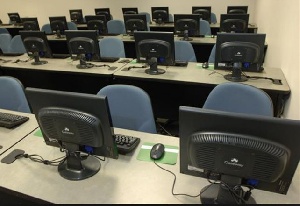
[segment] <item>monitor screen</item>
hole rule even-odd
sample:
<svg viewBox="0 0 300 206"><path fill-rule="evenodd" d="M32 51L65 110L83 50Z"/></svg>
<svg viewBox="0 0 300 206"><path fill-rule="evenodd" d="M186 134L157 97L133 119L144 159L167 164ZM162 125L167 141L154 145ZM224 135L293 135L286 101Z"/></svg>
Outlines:
<svg viewBox="0 0 300 206"><path fill-rule="evenodd" d="M125 14L138 14L138 8L136 7L125 7L127 8L122 8L122 13Z"/></svg>
<svg viewBox="0 0 300 206"><path fill-rule="evenodd" d="M215 57L214 68L217 69L229 70L233 72L224 78L227 77L232 80L236 79L238 81L246 81L247 79L242 76L242 72L260 72L263 70L264 52L266 34L250 33L218 33L217 35Z"/></svg>
<svg viewBox="0 0 300 206"><path fill-rule="evenodd" d="M70 180L79 180L87 178L97 173L100 168L100 161L94 156L102 156L117 159L118 155L117 148L113 136L114 134L107 99L105 96L90 94L50 90L27 87L25 93L32 110L37 120L43 135L46 145L57 147L66 152L66 161L58 166L58 170L61 176ZM88 155L82 156L83 153Z"/></svg>
<svg viewBox="0 0 300 206"><path fill-rule="evenodd" d="M83 14L82 9L71 9L73 10L69 10L70 17L71 21L77 24L83 23L84 22L83 18Z"/></svg>
<svg viewBox="0 0 300 206"><path fill-rule="evenodd" d="M210 24L211 22L211 6L193 6L192 9L192 14L198 14L200 15L200 19L208 21Z"/></svg>
<svg viewBox="0 0 300 206"><path fill-rule="evenodd" d="M147 23L146 14L123 14L124 22L127 34L128 34L132 36L135 31L147 31L148 29Z"/></svg>
<svg viewBox="0 0 300 206"><path fill-rule="evenodd" d="M69 30L68 29L66 18L65 16L57 16L55 17L49 17L49 18L51 29L57 36L57 38L62 38L61 34L62 35L64 35L65 30Z"/></svg>
<svg viewBox="0 0 300 206"><path fill-rule="evenodd" d="M192 40L191 36L196 36L200 35L200 15L198 14L174 14L174 33L180 36L183 36L182 40L190 41Z"/></svg>
<svg viewBox="0 0 300 206"><path fill-rule="evenodd" d="M106 19L107 21L112 20L110 10L109 8L95 8L95 14L98 15L105 15L106 17Z"/></svg>
<svg viewBox="0 0 300 206"><path fill-rule="evenodd" d="M44 31L24 31L20 30L19 33L29 56L34 58L34 62L31 63L34 65L38 65L47 63L47 61L42 60L41 62L40 57L45 58L51 58L52 56L52 52L50 47L48 43L48 40Z"/></svg>
<svg viewBox="0 0 300 206"><path fill-rule="evenodd" d="M146 73L151 74L161 74L165 72L163 69L158 69L156 65L174 65L175 59L175 55L174 36L173 32L169 32L147 31L134 31L135 45L137 58L137 62L147 62L151 69L146 69Z"/></svg>
<svg viewBox="0 0 300 206"><path fill-rule="evenodd" d="M205 178L209 180L210 184L202 189L200 197L202 204L212 204L216 203L223 204L250 203L255 203L254 197L251 197L251 190L256 189L283 194L287 194L295 172L299 163L300 153L299 147L300 143L300 121L246 114L225 112L192 107L180 106L179 111L180 162L180 172L184 174ZM246 193L242 188L250 188Z"/></svg>
<svg viewBox="0 0 300 206"><path fill-rule="evenodd" d="M169 7L151 7L152 22L153 21L157 23L157 24L161 24L167 22L169 22Z"/></svg>
<svg viewBox="0 0 300 206"><path fill-rule="evenodd" d="M85 18L87 25L87 29L90 30L97 30L98 34L98 35L107 34L108 32L107 27L107 23L106 16L104 15L86 15Z"/></svg>
<svg viewBox="0 0 300 206"><path fill-rule="evenodd" d="M21 19L19 15L19 13L15 12L13 13L8 13L9 19L10 19L10 23L15 24L22 23Z"/></svg>
<svg viewBox="0 0 300 206"><path fill-rule="evenodd" d="M86 61L91 61L100 60L100 50L98 38L98 34L96 30L69 30L65 31L68 48L72 59L79 59L81 63L77 65L77 68L83 69L85 68L89 68L88 63L87 65Z"/></svg>
<svg viewBox="0 0 300 206"><path fill-rule="evenodd" d="M227 14L247 14L248 10L248 6L227 6Z"/></svg>
<svg viewBox="0 0 300 206"><path fill-rule="evenodd" d="M233 33L247 33L248 29L249 18L249 14L221 14L220 19L220 32Z"/></svg>
<svg viewBox="0 0 300 206"><path fill-rule="evenodd" d="M40 29L37 17L27 17L25 18L21 18L21 20L23 24L23 30L34 31L40 31Z"/></svg>

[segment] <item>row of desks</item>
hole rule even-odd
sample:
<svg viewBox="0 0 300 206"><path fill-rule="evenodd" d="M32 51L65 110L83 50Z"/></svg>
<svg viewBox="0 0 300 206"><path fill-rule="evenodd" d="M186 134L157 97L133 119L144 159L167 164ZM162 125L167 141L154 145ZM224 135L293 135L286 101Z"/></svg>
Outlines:
<svg viewBox="0 0 300 206"><path fill-rule="evenodd" d="M95 67L88 69L77 69L76 66L80 61L73 61L69 59L47 59L48 64L40 65L31 65L32 60L25 62L20 61L14 64L14 60L19 59L24 60L28 59L27 54L19 57L0 57L3 59L9 59L9 62L0 61L0 70L2 75L7 75L16 77L23 83L25 87L36 87L40 88L96 94L101 88L109 84L126 84L135 85L142 88L149 94L151 99L155 117L160 118L178 120L178 109L180 105L202 107L210 91L217 85L227 81L222 77L230 71L221 70L213 70L213 64L207 69L203 69L200 63L189 62L188 67L162 66L158 67L167 70L163 75L149 75L144 72L145 68L134 68L128 71L126 68L130 66L141 66L141 64L136 63L135 60L129 59L130 63L104 63L117 68L111 71L108 67ZM280 116L284 108L285 100L288 98L291 91L282 71L278 68L265 68L263 72L259 73L254 73L248 72L247 75L265 77L276 79L280 79L283 85L277 85L266 79L249 79L245 84L253 85L267 92L272 99L274 106L274 112L275 116ZM94 64L103 64L101 61Z"/></svg>

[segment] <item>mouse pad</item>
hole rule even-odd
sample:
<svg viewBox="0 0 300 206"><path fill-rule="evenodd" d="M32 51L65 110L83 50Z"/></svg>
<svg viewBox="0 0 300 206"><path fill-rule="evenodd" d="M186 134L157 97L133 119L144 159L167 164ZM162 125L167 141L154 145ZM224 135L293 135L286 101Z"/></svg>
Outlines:
<svg viewBox="0 0 300 206"><path fill-rule="evenodd" d="M161 163L174 165L176 164L179 150L179 146L164 145L165 147L165 151L164 156L160 159L155 161L158 163ZM144 142L143 145L142 145L137 157L137 160L153 162L154 160L153 161L150 157L150 151L153 145L157 143Z"/></svg>

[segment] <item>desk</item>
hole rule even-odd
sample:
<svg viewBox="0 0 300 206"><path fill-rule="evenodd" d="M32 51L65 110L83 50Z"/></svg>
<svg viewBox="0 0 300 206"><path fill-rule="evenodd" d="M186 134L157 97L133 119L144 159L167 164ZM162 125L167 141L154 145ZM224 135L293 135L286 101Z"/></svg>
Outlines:
<svg viewBox="0 0 300 206"><path fill-rule="evenodd" d="M16 161L12 164L0 164L0 170L1 174L10 174L9 179L4 175L0 175L0 185L5 191L15 193L21 193L30 197L38 198L48 202L60 204L123 204L151 203L164 204L200 204L200 197L194 198L183 196L172 196L171 191L174 178L172 174L159 168L153 162L140 161L136 159L139 151L144 142L160 142L167 145L179 146L179 139L175 137L151 134L115 128L115 133L120 133L140 137L141 141L136 150L132 153L125 156L121 154L118 159L112 159L108 158L105 162L101 161L101 169L97 174L87 179L79 181L70 181L63 178L58 174L57 167L49 166L31 161L28 159L23 158ZM200 189L209 184L207 180L202 178L185 175L179 172L180 161L178 156L176 165L159 164L160 166L173 172L177 176L174 193L184 193L192 195L199 194ZM300 192L299 185L300 172L299 166L287 195L278 194L257 190L252 191L253 196L259 204L270 203L283 204L300 202L299 193ZM30 154L40 154L44 159L51 160L65 155L60 152L58 148L48 146L44 143L42 138L37 137L32 134L15 146L15 149L21 149Z"/></svg>
<svg viewBox="0 0 300 206"><path fill-rule="evenodd" d="M23 30L23 26L14 25L10 24L5 24L7 25L3 24L5 25L0 25L0 28L6 28L8 30L12 37L15 37L13 36L18 35L20 30Z"/></svg>

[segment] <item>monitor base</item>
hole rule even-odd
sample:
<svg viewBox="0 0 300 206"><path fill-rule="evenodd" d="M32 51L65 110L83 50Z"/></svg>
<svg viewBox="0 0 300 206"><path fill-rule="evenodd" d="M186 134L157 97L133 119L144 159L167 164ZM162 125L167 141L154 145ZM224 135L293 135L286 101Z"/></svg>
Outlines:
<svg viewBox="0 0 300 206"><path fill-rule="evenodd" d="M244 76L241 76L237 77L231 74L226 74L228 75L224 75L224 78L229 81L236 82L244 82L248 80L248 78Z"/></svg>
<svg viewBox="0 0 300 206"><path fill-rule="evenodd" d="M163 74L165 73L165 70L161 69L154 70L148 69L147 70L146 68L145 73L152 75L156 75Z"/></svg>
<svg viewBox="0 0 300 206"><path fill-rule="evenodd" d="M36 61L38 62L33 62L30 64L35 65L41 65L49 63L46 61Z"/></svg>

